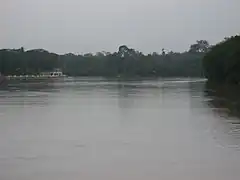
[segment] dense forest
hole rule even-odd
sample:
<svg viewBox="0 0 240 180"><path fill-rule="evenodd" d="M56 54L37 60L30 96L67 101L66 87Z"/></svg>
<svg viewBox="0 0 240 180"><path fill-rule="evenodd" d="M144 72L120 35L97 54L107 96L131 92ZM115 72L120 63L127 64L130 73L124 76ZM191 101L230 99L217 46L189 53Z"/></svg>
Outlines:
<svg viewBox="0 0 240 180"><path fill-rule="evenodd" d="M240 36L233 36L235 37L225 38L222 42L210 48L212 49L207 53L203 59L203 63L204 73L207 78L211 81L216 82L226 83L239 84L240 82Z"/></svg>
<svg viewBox="0 0 240 180"><path fill-rule="evenodd" d="M156 77L161 76L165 77L172 76L177 76L184 77L188 76L199 77L203 75L202 64L202 59L207 51L209 50L209 43L204 40L196 41L196 44L191 45L188 51L182 53L172 52L166 52L163 48L161 53L154 53L146 55L140 52L130 48L124 45L119 47L118 51L113 53L103 52L99 52L95 54L90 53L82 55L69 54L61 55L55 54L42 49L37 49L25 51L24 48L16 49L4 49L0 50L0 72L5 75L36 75L46 71L51 71L55 68L61 68L64 74L71 76L99 76L122 77Z"/></svg>

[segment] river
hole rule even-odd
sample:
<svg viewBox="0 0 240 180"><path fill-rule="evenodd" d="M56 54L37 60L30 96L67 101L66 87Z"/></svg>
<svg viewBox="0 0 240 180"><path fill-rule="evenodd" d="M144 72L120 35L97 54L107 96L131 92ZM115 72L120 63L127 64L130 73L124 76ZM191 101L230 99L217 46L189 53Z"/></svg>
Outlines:
<svg viewBox="0 0 240 180"><path fill-rule="evenodd" d="M215 86L198 79L179 79L137 80L125 81L107 80L100 78L75 78L56 82L23 82L13 83L9 82L8 86L0 90L0 180L161 180L235 180L240 178L240 98L237 88Z"/></svg>

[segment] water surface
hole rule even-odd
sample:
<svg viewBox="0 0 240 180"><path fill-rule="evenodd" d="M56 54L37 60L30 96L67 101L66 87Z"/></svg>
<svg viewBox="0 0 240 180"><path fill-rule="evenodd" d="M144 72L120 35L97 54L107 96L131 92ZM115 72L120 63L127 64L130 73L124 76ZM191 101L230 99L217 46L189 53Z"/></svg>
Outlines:
<svg viewBox="0 0 240 180"><path fill-rule="evenodd" d="M54 82L27 82L9 83L8 87L0 90L0 180L7 180L134 180L217 180L235 180L240 178L240 99L236 88L227 88L206 84L203 80L175 79L133 81L120 81L91 78L80 78Z"/></svg>

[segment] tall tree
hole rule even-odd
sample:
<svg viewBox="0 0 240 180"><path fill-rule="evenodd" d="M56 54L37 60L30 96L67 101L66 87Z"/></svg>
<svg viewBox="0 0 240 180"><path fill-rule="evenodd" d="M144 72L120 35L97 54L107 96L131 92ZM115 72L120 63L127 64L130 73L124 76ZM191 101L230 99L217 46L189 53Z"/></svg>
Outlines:
<svg viewBox="0 0 240 180"><path fill-rule="evenodd" d="M214 81L223 82L236 83L240 83L240 36L236 36L234 37L228 38L223 41L215 46L211 48L211 49L206 55L203 60L203 65L205 74L208 79Z"/></svg>
<svg viewBox="0 0 240 180"><path fill-rule="evenodd" d="M196 52L194 53L198 52L202 52L205 53L209 50L210 46L208 41L204 40L200 40L198 41L194 44L191 45L190 48L189 52Z"/></svg>

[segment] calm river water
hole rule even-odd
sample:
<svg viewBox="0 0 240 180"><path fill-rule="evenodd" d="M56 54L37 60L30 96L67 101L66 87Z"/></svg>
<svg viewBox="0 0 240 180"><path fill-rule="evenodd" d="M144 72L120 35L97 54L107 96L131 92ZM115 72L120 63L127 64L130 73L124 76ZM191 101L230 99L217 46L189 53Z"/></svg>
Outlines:
<svg viewBox="0 0 240 180"><path fill-rule="evenodd" d="M240 178L240 96L237 88L214 86L199 80L176 79L129 81L118 81L93 78L82 78L80 79L72 79L56 82L11 83L0 91L0 180L161 180L236 180Z"/></svg>

